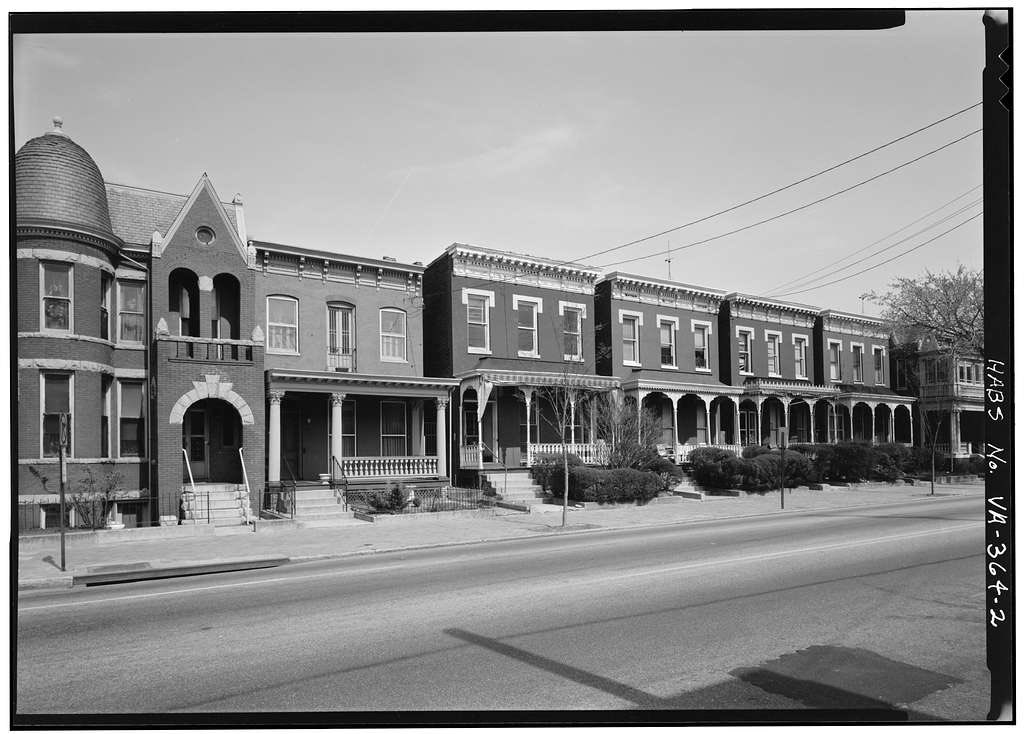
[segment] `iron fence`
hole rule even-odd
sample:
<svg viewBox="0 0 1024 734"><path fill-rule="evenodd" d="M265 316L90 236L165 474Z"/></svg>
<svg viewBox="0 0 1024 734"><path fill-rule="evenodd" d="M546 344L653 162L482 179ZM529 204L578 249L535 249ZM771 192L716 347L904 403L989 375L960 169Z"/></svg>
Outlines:
<svg viewBox="0 0 1024 734"><path fill-rule="evenodd" d="M295 485L290 483L282 483L268 482L259 490L259 512L260 518L267 519L293 518L295 513Z"/></svg>
<svg viewBox="0 0 1024 734"><path fill-rule="evenodd" d="M480 489L470 489L446 486L442 487L419 487L410 483L389 488L357 489L350 488L345 491L347 505L350 509L371 514L411 514L441 512L462 510L493 509L495 498L484 494Z"/></svg>

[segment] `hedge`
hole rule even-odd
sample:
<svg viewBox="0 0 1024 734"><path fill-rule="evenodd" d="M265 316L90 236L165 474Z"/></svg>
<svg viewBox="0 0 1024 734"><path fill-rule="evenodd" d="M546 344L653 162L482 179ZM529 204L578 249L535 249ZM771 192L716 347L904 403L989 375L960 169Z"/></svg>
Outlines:
<svg viewBox="0 0 1024 734"><path fill-rule="evenodd" d="M630 502L646 503L663 489L663 479L659 474L627 468L607 469L576 465L569 468L569 500L576 502L597 502L601 503ZM564 491L564 476L562 466L550 468L547 474L550 486L545 486L545 490L558 499L562 498Z"/></svg>

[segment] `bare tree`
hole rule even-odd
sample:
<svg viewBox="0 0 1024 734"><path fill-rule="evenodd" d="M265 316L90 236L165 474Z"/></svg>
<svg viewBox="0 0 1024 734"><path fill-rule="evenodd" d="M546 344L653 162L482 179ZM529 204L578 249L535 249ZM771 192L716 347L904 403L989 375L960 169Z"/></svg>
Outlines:
<svg viewBox="0 0 1024 734"><path fill-rule="evenodd" d="M965 357L984 358L984 303L983 272L960 265L956 271L933 273L928 271L920 278L898 278L891 282L886 292L870 294L871 300L879 304L903 355L907 361L917 364L918 343L930 336L939 357L937 363L950 380L955 379L958 362ZM930 451L931 477L931 493L934 494L937 450L942 416L933 422L924 407L919 407L922 417L922 445ZM916 395L921 396L918 369L907 372L908 385Z"/></svg>
<svg viewBox="0 0 1024 734"><path fill-rule="evenodd" d="M647 410L638 411L636 404L610 393L606 393L594 399L592 407L597 435L607 441L607 449L604 458L604 465L610 468L619 468L636 467L640 461L654 451L661 433L660 423L654 414Z"/></svg>
<svg viewBox="0 0 1024 734"><path fill-rule="evenodd" d="M575 430L577 411L583 411L583 403L588 391L575 380L571 372L565 369L557 382L538 389L538 407L544 420L556 430L560 438L563 467L562 527L566 527L569 486L569 473L568 466L569 446L572 441L566 434ZM547 403L551 412L547 415L541 408L541 401Z"/></svg>

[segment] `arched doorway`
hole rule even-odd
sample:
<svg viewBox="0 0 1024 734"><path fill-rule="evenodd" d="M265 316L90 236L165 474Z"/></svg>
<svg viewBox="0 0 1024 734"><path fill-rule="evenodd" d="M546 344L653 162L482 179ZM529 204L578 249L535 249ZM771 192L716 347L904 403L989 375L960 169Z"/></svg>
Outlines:
<svg viewBox="0 0 1024 734"><path fill-rule="evenodd" d="M660 392L654 392L645 396L642 402L644 411L651 416L655 428L653 437L656 444L670 447L673 454L675 450L676 437L674 433L673 416L674 404L671 398ZM683 442L682 435L682 427L680 427L680 442Z"/></svg>
<svg viewBox="0 0 1024 734"><path fill-rule="evenodd" d="M712 443L719 444L740 444L738 426L736 426L736 407L732 399L724 396L718 396L713 399L710 404L711 435Z"/></svg>
<svg viewBox="0 0 1024 734"><path fill-rule="evenodd" d="M220 399L208 398L194 402L184 413L182 424L182 445L188 455L188 466L185 471L184 481L190 480L187 469L191 469L191 479L196 482L230 483L237 484L243 482L240 450L242 446L243 437L241 416L232 404Z"/></svg>
<svg viewBox="0 0 1024 734"><path fill-rule="evenodd" d="M874 414L874 436L878 442L890 442L894 440L890 433L890 420L892 413L888 405L884 404L879 404L876 408Z"/></svg>
<svg viewBox="0 0 1024 734"><path fill-rule="evenodd" d="M873 412L870 406L862 402L858 402L853 406L852 417L853 429L851 439L857 441L870 441L873 433Z"/></svg>
<svg viewBox="0 0 1024 734"><path fill-rule="evenodd" d="M812 419L812 411L811 404L803 398L799 398L791 402L789 409L788 439L790 443L804 443L813 442Z"/></svg>

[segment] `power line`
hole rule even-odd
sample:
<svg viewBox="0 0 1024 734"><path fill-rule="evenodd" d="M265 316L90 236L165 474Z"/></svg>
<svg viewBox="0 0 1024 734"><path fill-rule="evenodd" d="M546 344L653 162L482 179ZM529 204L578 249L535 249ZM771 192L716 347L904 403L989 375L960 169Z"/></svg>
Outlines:
<svg viewBox="0 0 1024 734"><path fill-rule="evenodd" d="M927 245L952 232L971 221L982 216L984 212L979 212L951 228L928 240L905 251L883 261L857 272L823 284L809 288L785 293L775 297L777 298L786 297L815 290L842 282L875 269L917 250Z"/></svg>
<svg viewBox="0 0 1024 734"><path fill-rule="evenodd" d="M915 158L846 188L782 213L724 233L685 245L671 249L670 252L683 250L720 239L761 225L784 217L853 190L919 161L981 132L980 128ZM606 264L598 267L606 268L648 259L661 253L652 253Z"/></svg>
<svg viewBox="0 0 1024 734"><path fill-rule="evenodd" d="M675 227L633 241L596 252L586 257L598 257L605 254L634 245L686 228L740 208L791 188L837 169L908 138L981 105L980 101L906 134L891 140L881 145L791 183L728 208Z"/></svg>
<svg viewBox="0 0 1024 734"><path fill-rule="evenodd" d="M812 276L857 254L896 235L941 210L983 186L980 184L950 200L894 231L838 259L824 265L804 275L788 280L770 289L765 293L772 293L806 280L812 279Z"/></svg>

